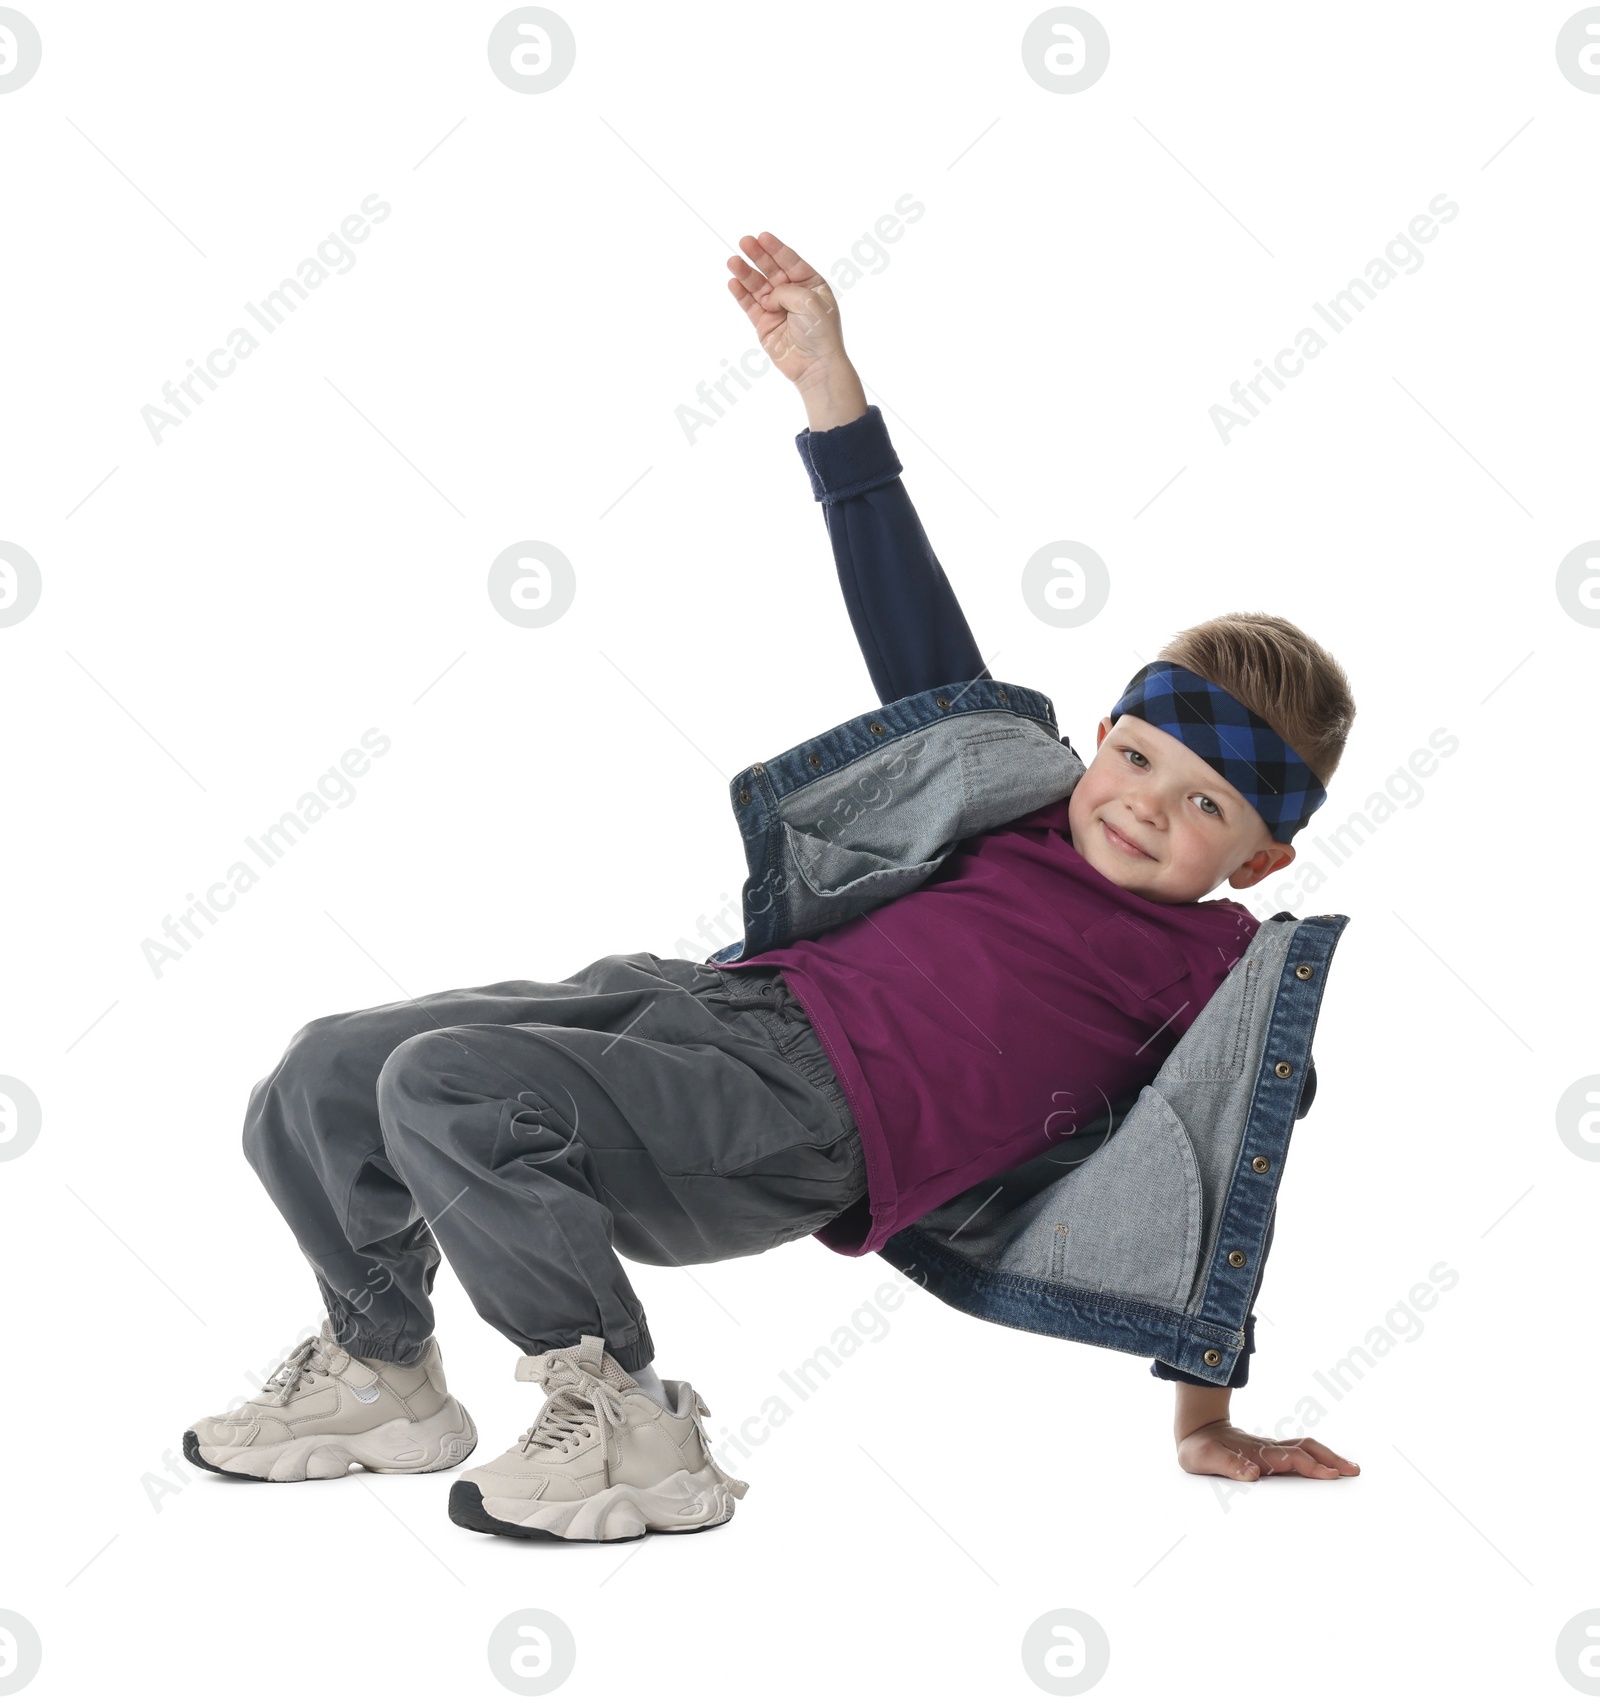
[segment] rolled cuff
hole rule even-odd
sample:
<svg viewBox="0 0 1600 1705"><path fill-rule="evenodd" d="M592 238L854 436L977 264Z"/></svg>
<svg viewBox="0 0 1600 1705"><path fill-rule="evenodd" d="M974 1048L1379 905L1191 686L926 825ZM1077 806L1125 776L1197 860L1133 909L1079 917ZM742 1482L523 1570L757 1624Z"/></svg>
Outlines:
<svg viewBox="0 0 1600 1705"><path fill-rule="evenodd" d="M824 431L802 430L794 442L805 464L815 500L827 503L855 496L898 478L904 470L895 452L879 407L870 404L866 413L855 420Z"/></svg>

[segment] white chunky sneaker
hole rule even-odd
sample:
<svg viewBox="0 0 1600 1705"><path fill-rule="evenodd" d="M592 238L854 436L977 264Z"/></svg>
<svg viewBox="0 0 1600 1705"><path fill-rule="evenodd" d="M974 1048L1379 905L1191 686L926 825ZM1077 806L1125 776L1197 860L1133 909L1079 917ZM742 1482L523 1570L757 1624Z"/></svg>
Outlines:
<svg viewBox="0 0 1600 1705"><path fill-rule="evenodd" d="M304 1340L279 1366L256 1397L230 1413L200 1419L183 1437L184 1456L197 1466L227 1475L279 1482L341 1478L356 1464L378 1473L425 1473L453 1467L467 1458L477 1443L476 1427L460 1402L448 1393L438 1344L430 1337L425 1355L412 1367L352 1357L335 1341L330 1322L324 1321L320 1335Z"/></svg>
<svg viewBox="0 0 1600 1705"><path fill-rule="evenodd" d="M700 1417L711 1412L686 1380L663 1380L672 1408L657 1405L608 1352L601 1337L584 1335L579 1344L518 1360L516 1379L538 1382L549 1395L534 1425L503 1456L459 1476L451 1488L449 1514L457 1524L480 1532L527 1538L541 1533L571 1540L607 1541L640 1537L648 1531L693 1531L726 1523L749 1485L726 1474L715 1462Z"/></svg>

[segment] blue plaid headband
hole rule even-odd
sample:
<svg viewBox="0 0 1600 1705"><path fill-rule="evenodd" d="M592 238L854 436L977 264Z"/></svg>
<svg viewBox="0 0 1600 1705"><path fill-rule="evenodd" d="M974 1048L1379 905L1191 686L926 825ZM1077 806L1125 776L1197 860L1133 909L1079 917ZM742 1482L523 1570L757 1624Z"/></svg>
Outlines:
<svg viewBox="0 0 1600 1705"><path fill-rule="evenodd" d="M1277 840L1287 843L1326 799L1326 791L1299 755L1262 719L1221 688L1176 663L1159 661L1146 665L1132 679L1111 712L1113 721L1124 714L1135 716L1174 737L1212 767L1257 810Z"/></svg>

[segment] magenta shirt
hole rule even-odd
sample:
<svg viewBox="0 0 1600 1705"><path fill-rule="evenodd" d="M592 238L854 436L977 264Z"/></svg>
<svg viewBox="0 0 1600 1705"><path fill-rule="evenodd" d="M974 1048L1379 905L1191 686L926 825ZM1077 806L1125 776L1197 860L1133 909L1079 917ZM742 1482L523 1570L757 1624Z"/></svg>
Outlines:
<svg viewBox="0 0 1600 1705"><path fill-rule="evenodd" d="M861 1132L868 1180L867 1213L851 1210L815 1235L843 1255L872 1254L898 1231L976 1183L1027 1161L1084 1127L1123 1094L1148 1082L1228 973L1259 926L1253 914L1230 900L1164 905L1136 896L1100 875L1070 844L1067 798L995 830L963 841L925 885L831 931L736 962L780 970L828 1054Z"/></svg>

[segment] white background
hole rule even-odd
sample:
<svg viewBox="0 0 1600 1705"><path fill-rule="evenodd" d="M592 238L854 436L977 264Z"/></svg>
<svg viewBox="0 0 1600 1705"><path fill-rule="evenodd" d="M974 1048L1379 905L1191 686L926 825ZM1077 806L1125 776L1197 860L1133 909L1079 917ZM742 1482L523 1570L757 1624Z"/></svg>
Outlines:
<svg viewBox="0 0 1600 1705"><path fill-rule="evenodd" d="M0 1602L41 1631L37 1697L507 1696L484 1659L489 1629L522 1607L554 1612L578 1640L567 1697L1042 1698L1019 1661L1023 1631L1053 1608L1087 1611L1112 1642L1098 1697L1563 1699L1556 1634L1600 1597L1594 1573L1593 1233L1600 1174L1557 1138L1556 1100L1595 1067L1595 632L1557 603L1555 565L1599 530L1594 319L1600 101L1560 76L1553 46L1572 4L1098 5L1112 60L1092 89L1051 94L1023 70L1028 6L564 4L578 61L556 90L514 94L488 68L496 6L31 4L44 63L0 108L6 232L2 535L39 561L43 599L0 639L7 812L1 1067L40 1097L43 1135L0 1171L6 1326ZM745 874L725 778L873 704L793 437L805 415L772 371L691 444L675 412L755 342L724 281L738 235L769 227L834 280L850 352L888 421L909 489L997 678L1045 690L1080 749L1128 676L1179 627L1230 608L1280 611L1319 637L1350 671L1360 716L1318 828L1347 819L1442 727L1460 746L1359 850L1312 896L1264 884L1254 909L1349 913L1316 1042L1321 1094L1296 1135L1241 1423L1268 1431L1320 1393L1315 1434L1364 1465L1359 1479L1232 1486L1176 1467L1168 1390L1138 1360L973 1321L919 1293L749 1457L722 1457L753 1488L724 1529L618 1547L513 1546L452 1527L443 1476L252 1488L163 1466L194 1417L221 1408L320 1317L315 1286L238 1148L247 1093L311 1016L510 977L559 978L606 951L682 952ZM803 1240L761 1259L684 1271L635 1268L667 1377L690 1377L734 1429L895 1272ZM1460 214L1253 425L1224 446L1207 414L1442 193ZM372 193L393 212L297 313L158 446L139 415ZM373 726L393 745L335 810L158 979L140 948ZM446 1271L437 1296L446 1362L492 1456L531 1422L536 1397ZM1110 566L1109 604L1084 628L1047 627L1021 600L1022 563L1060 538L1090 543ZM488 602L488 563L527 538L555 543L575 566L576 602L548 628L513 627ZM1316 1381L1442 1261L1460 1280L1344 1397ZM868 235L906 194L926 209L890 246Z"/></svg>

